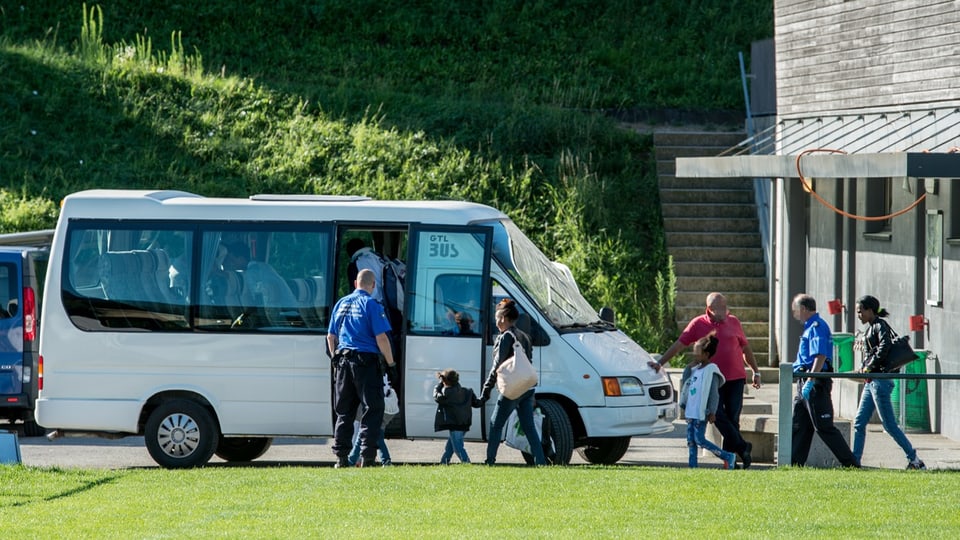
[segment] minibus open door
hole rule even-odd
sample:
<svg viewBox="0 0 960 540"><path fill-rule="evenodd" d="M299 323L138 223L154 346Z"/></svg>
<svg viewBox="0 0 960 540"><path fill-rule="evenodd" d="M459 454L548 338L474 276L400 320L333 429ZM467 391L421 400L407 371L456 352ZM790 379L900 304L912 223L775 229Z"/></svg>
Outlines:
<svg viewBox="0 0 960 540"><path fill-rule="evenodd" d="M489 313L490 269L492 246L492 228L476 226L434 226L416 225L411 227L408 244L409 250L405 283L405 301L406 327L403 336L404 347L401 414L407 437L445 436L434 431L434 420L437 407L432 394L438 382L437 372L451 368L458 372L461 386L473 388L479 395L486 373L484 357L491 318ZM466 437L480 440L484 421L481 409L474 409L473 424Z"/></svg>

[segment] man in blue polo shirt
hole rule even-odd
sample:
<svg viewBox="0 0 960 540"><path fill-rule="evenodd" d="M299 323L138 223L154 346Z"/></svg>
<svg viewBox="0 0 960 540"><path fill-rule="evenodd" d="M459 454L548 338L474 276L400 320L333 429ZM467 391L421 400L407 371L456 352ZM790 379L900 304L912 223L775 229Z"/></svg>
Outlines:
<svg viewBox="0 0 960 540"><path fill-rule="evenodd" d="M383 376L380 361L380 354L386 359L387 371L392 384L396 385L396 369L389 335L391 328L382 306L371 295L376 285L374 272L365 269L358 273L354 292L340 299L334 306L327 336L329 351L333 352L331 361L334 369L334 386L333 405L336 416L333 451L337 457L336 467L349 467L348 456L352 449L353 430L358 408L364 407L360 418L361 466L374 464L384 411Z"/></svg>
<svg viewBox="0 0 960 540"><path fill-rule="evenodd" d="M792 465L805 466L814 433L817 433L843 466L852 467L860 466L840 432L833 423L832 380L824 378L798 379L798 392L794 399L792 435ZM796 360L793 364L793 373L832 372L833 341L830 328L817 312L815 298L806 294L798 294L792 301L793 318L805 323Z"/></svg>

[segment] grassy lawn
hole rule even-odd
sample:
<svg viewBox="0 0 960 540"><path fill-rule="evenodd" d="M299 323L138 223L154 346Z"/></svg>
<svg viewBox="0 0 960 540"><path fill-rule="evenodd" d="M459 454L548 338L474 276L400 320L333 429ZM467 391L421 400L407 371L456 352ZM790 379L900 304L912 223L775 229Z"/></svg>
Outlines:
<svg viewBox="0 0 960 540"><path fill-rule="evenodd" d="M458 466L403 466L370 470L305 467L255 468L212 468L184 471L148 470L66 470L0 466L0 534L5 538L214 538L370 538L381 535L396 538L543 538L671 538L918 537L956 538L960 533L960 514L956 510L957 475L948 471L922 473L876 470L775 469L765 471L583 466L549 468Z"/></svg>

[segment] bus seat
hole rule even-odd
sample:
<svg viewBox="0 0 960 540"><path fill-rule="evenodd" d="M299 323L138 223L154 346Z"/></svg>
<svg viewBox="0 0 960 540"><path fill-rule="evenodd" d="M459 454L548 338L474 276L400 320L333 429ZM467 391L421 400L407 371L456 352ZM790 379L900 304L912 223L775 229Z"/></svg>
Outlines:
<svg viewBox="0 0 960 540"><path fill-rule="evenodd" d="M167 304L182 304L182 301L171 287L170 270L171 265L169 256L165 250L161 249L154 249L146 252L153 255L155 269L152 273L156 281L156 286L160 296L161 301Z"/></svg>
<svg viewBox="0 0 960 540"><path fill-rule="evenodd" d="M153 311L165 311L162 305L171 303L172 298L165 295L160 284L166 282L166 266L161 272L159 259L153 251L142 250L103 252L99 264L100 278L107 298L132 303Z"/></svg>
<svg viewBox="0 0 960 540"><path fill-rule="evenodd" d="M118 252L106 252L100 255L100 259L98 263L98 270L100 279L106 298L117 301L128 301L141 298L143 294L133 294L139 283L139 260L131 251L120 251Z"/></svg>
<svg viewBox="0 0 960 540"><path fill-rule="evenodd" d="M324 314L326 306L326 294L323 276L312 276L308 278L295 278L286 281L289 287L297 301L300 312L309 327L320 327L324 319Z"/></svg>
<svg viewBox="0 0 960 540"><path fill-rule="evenodd" d="M243 295L244 305L259 310L266 318L265 323L271 326L289 326L289 314L297 315L297 301L288 284L269 264L257 261L251 261L243 272L244 288Z"/></svg>
<svg viewBox="0 0 960 540"><path fill-rule="evenodd" d="M209 276L204 289L206 301L200 305L200 317L204 324L228 326L244 312L244 305L242 301L244 286L243 276L238 271L217 270Z"/></svg>
<svg viewBox="0 0 960 540"><path fill-rule="evenodd" d="M142 295L152 306L155 311L168 311L161 306L170 302L164 295L160 284L165 282L161 278L161 270L158 258L154 251L144 250L132 250L131 252L135 257L139 266L138 280L142 291ZM166 267L162 268L165 272Z"/></svg>

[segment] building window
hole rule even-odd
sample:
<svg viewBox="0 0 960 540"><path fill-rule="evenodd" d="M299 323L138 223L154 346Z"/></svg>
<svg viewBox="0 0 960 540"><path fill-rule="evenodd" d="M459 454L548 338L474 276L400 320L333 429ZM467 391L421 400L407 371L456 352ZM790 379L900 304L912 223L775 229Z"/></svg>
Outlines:
<svg viewBox="0 0 960 540"><path fill-rule="evenodd" d="M892 212L893 204L892 206L893 178L884 178L882 179L867 179L866 198L866 215L871 216L889 216ZM865 232L869 234L884 233L888 234L892 232L891 219L888 217L887 219L866 221Z"/></svg>
<svg viewBox="0 0 960 540"><path fill-rule="evenodd" d="M950 241L960 239L960 183L955 187L952 182L948 181L937 180L940 184L940 188L949 190L948 205L946 212L949 220L948 224L947 237Z"/></svg>

